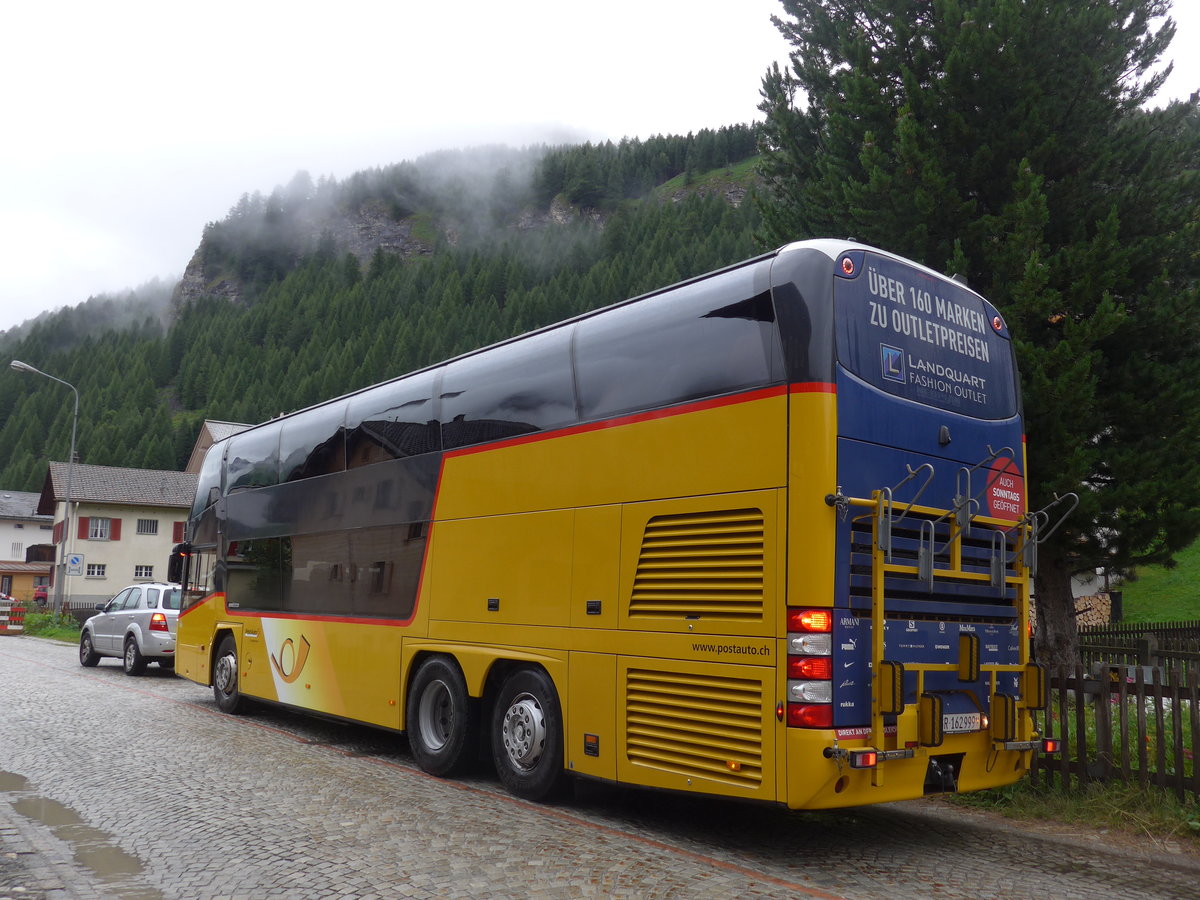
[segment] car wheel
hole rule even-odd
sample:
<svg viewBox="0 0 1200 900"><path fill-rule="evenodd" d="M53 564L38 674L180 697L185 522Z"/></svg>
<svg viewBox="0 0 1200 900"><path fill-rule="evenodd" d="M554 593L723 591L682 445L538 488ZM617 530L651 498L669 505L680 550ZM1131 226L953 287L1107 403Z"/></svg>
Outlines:
<svg viewBox="0 0 1200 900"><path fill-rule="evenodd" d="M136 639L133 635L128 635L125 641L123 659L123 667L125 674L133 676L142 674L146 670L147 662L138 647Z"/></svg>
<svg viewBox="0 0 1200 900"><path fill-rule="evenodd" d="M245 710L245 702L240 692L236 641L232 635L227 634L220 642L213 665L213 676L212 680L214 697L219 708L226 713L236 714Z"/></svg>
<svg viewBox="0 0 1200 900"><path fill-rule="evenodd" d="M456 664L446 658L434 657L422 664L412 683L407 704L406 725L413 754L421 770L436 776L446 776L462 770L472 760L476 747L478 716L476 705L469 696L463 676Z"/></svg>
<svg viewBox="0 0 1200 900"><path fill-rule="evenodd" d="M99 654L95 651L90 632L84 631L81 636L79 651L79 659L81 666L88 667L95 667L98 663L100 659Z"/></svg>
<svg viewBox="0 0 1200 900"><path fill-rule="evenodd" d="M498 776L510 793L528 800L541 800L550 797L564 784L562 723L560 707L553 682L542 669L522 669L509 676L500 689L492 714L491 731L492 753Z"/></svg>

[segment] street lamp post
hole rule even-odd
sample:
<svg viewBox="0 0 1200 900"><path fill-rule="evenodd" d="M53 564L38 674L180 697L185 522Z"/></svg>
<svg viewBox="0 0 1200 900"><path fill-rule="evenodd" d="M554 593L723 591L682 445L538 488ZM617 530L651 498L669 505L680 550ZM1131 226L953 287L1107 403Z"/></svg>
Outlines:
<svg viewBox="0 0 1200 900"><path fill-rule="evenodd" d="M55 590L54 609L57 614L62 612L66 570L65 560L67 544L70 533L70 518L73 484L73 472L77 424L79 411L79 395L77 389L70 383L40 370L24 362L13 359L10 364L11 368L18 371L37 374L69 387L74 392L74 410L71 435L70 452L68 459L67 480L62 541L58 565L58 576L55 581Z"/></svg>

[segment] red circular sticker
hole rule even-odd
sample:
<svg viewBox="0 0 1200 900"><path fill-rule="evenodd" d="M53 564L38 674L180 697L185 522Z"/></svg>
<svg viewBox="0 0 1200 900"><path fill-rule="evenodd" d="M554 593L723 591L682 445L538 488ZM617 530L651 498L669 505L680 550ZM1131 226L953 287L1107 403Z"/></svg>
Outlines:
<svg viewBox="0 0 1200 900"><path fill-rule="evenodd" d="M991 517L1014 522L1020 519L1025 510L1024 481L1014 460L1007 457L1000 457L993 461L989 473L986 493L987 514Z"/></svg>

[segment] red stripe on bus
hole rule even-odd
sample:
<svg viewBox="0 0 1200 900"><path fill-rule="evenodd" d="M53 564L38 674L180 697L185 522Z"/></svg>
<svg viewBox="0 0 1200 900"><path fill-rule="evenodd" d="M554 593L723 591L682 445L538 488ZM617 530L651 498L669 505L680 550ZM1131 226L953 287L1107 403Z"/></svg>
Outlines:
<svg viewBox="0 0 1200 900"><path fill-rule="evenodd" d="M405 619L378 617L359 617L335 615L286 613L272 611L231 609L226 606L226 615L233 617L247 617L261 619L304 621L320 623L343 623L399 627L410 625L415 615L416 605L414 601L414 614Z"/></svg>
<svg viewBox="0 0 1200 900"><path fill-rule="evenodd" d="M417 605L415 601L412 614L404 619L377 617L361 617L288 613L266 610L230 608L227 601L227 594L223 592L216 592L207 596L202 600L180 612L181 618L191 612L211 602L221 602L224 615L239 618L275 619L379 625L393 627L410 625L414 618Z"/></svg>
<svg viewBox="0 0 1200 900"><path fill-rule="evenodd" d="M818 382L809 382L805 383L796 383L789 386L789 393L836 393L836 385L832 383Z"/></svg>
<svg viewBox="0 0 1200 900"><path fill-rule="evenodd" d="M519 436L514 438L446 451L444 458L453 458L546 440L598 431L734 405L782 395L788 390L783 384L730 395L644 412L548 431Z"/></svg>

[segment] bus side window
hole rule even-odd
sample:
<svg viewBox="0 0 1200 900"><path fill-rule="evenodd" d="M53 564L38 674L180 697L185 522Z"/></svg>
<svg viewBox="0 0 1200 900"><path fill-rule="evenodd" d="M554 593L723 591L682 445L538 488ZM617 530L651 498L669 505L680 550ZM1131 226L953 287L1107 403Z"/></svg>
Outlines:
<svg viewBox="0 0 1200 900"><path fill-rule="evenodd" d="M485 353L460 359L446 367L441 387L442 436L446 449L508 438L572 424L577 421L575 396L570 357L571 328L558 328Z"/></svg>
<svg viewBox="0 0 1200 900"><path fill-rule="evenodd" d="M351 532L337 531L298 535L285 540L287 561L284 609L289 612L318 614L347 615L353 611L352 590L353 573L350 568L349 542Z"/></svg>
<svg viewBox="0 0 1200 900"><path fill-rule="evenodd" d="M426 530L423 522L363 529L351 532L351 557L356 570L352 592L355 613L367 616L383 616L404 619L412 614L424 555Z"/></svg>
<svg viewBox="0 0 1200 900"><path fill-rule="evenodd" d="M231 494L243 490L279 484L279 450L280 426L277 422L264 425L238 434L229 439L230 445L226 453L226 475L225 494Z"/></svg>
<svg viewBox="0 0 1200 900"><path fill-rule="evenodd" d="M583 420L594 420L642 410L658 409L691 401L780 382L785 378L773 306L768 292L754 293L754 267L747 267L718 275L579 323L576 345L576 367Z"/></svg>
<svg viewBox="0 0 1200 900"><path fill-rule="evenodd" d="M225 558L224 587L230 603L245 609L277 610L282 608L286 580L290 579L290 540L285 538L260 538L252 540L229 542Z"/></svg>
<svg viewBox="0 0 1200 900"><path fill-rule="evenodd" d="M213 584L214 567L216 555L214 546L192 547L187 568L188 580L183 593L183 609L189 608L202 600L214 590L220 589Z"/></svg>
<svg viewBox="0 0 1200 900"><path fill-rule="evenodd" d="M350 399L345 416L345 468L354 468L393 459L402 459L437 451L441 446L434 389L438 372L420 373L370 389Z"/></svg>
<svg viewBox="0 0 1200 900"><path fill-rule="evenodd" d="M223 464L223 456L226 446L225 442L219 442L211 447L204 458L198 478L197 494L191 512L191 518L199 517L205 510L210 508L220 497L221 483Z"/></svg>
<svg viewBox="0 0 1200 900"><path fill-rule="evenodd" d="M330 403L306 416L282 421L279 452L281 483L342 471L346 469L344 420L347 406L345 402Z"/></svg>

